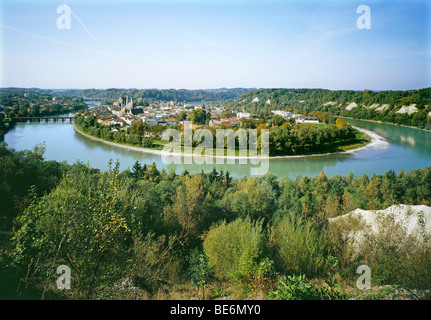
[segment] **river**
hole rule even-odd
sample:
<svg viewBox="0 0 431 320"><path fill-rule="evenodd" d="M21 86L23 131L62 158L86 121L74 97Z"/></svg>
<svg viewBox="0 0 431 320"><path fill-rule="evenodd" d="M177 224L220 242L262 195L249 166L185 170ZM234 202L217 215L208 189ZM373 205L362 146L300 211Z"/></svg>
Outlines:
<svg viewBox="0 0 431 320"><path fill-rule="evenodd" d="M387 124L357 120L345 119L352 125L370 130L385 138L388 143L378 144L371 147L351 153L301 157L285 159L273 159L269 160L268 172L280 178L287 175L291 177L298 175L316 176L323 171L329 176L354 174L358 175L369 174L367 175L381 174L393 168L397 173L400 168L405 171L416 168L423 168L431 165L431 133L416 129ZM257 168L263 164L242 163L236 159L232 165L225 159L223 164L185 164L167 164L160 155L140 152L112 146L99 142L90 140L75 131L73 124L68 121L62 122L49 121L18 123L5 135L4 140L8 146L17 150L33 149L35 145L45 142L46 150L44 156L46 160L65 161L72 164L78 161L89 164L93 167L106 170L110 159L120 161L120 170L131 168L136 160L148 164L155 163L159 169L165 168L166 172L172 169L179 174L186 168L189 172L211 171L215 166L218 170L229 171L232 176L237 177L249 176L252 168Z"/></svg>

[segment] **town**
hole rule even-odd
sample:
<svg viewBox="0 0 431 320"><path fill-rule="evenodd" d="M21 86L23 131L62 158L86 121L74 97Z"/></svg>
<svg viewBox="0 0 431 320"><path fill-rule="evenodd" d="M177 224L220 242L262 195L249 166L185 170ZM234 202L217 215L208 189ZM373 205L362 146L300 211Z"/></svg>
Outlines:
<svg viewBox="0 0 431 320"><path fill-rule="evenodd" d="M173 101L168 102L162 101L156 101L151 103L145 102L140 97L135 104L133 98L127 97L121 97L110 105L102 105L84 110L80 110L77 112L85 117L92 115L96 117L98 123L103 126L110 126L114 132L124 128L128 128L135 121L144 123L147 130L144 136L160 138L161 129L165 127L174 126L175 128L182 127L186 121L192 121L192 129L201 128L237 128L244 127L247 121L252 121L258 124L271 125L271 120L277 117L292 125L303 124L314 124L319 123L319 119L315 116L308 116L287 111L277 110L272 111L272 117L268 119L263 119L244 111L231 111L222 106L215 106L199 104L177 103Z"/></svg>

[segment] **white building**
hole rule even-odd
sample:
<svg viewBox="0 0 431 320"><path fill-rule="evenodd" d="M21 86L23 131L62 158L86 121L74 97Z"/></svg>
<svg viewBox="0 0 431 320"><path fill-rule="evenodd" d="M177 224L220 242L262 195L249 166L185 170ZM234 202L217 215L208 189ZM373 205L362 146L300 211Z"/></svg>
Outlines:
<svg viewBox="0 0 431 320"><path fill-rule="evenodd" d="M209 126L212 127L219 125L221 126L222 125L222 121L217 119L211 119L209 123Z"/></svg>
<svg viewBox="0 0 431 320"><path fill-rule="evenodd" d="M302 124L309 123L314 124L319 123L319 121L317 117L305 116L300 116L296 121L296 123L304 123Z"/></svg>
<svg viewBox="0 0 431 320"><path fill-rule="evenodd" d="M239 112L238 114L237 112L237 117L240 118L248 118L246 119L250 118L251 114L246 112Z"/></svg>
<svg viewBox="0 0 431 320"><path fill-rule="evenodd" d="M157 119L153 118L146 118L145 120L145 124L148 126L153 126L158 124L158 123Z"/></svg>
<svg viewBox="0 0 431 320"><path fill-rule="evenodd" d="M279 110L276 110L272 111L273 114L282 116L284 118L289 118L293 117L293 114L291 112Z"/></svg>

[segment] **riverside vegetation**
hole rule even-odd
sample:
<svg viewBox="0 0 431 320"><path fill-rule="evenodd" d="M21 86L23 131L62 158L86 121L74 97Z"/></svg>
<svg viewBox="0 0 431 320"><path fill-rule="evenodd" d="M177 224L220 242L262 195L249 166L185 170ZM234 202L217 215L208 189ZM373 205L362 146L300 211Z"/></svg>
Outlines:
<svg viewBox="0 0 431 320"><path fill-rule="evenodd" d="M373 251L366 245L354 255L345 241L342 228L333 228L327 220L356 209L383 209L393 204L430 205L431 193L431 167L403 172L389 171L382 175L336 176L330 178L323 173L313 178L302 176L278 180L272 175L237 179L224 172L190 174L186 171L177 174L136 162L132 169L119 172L119 163L110 162L109 170L101 171L78 162L72 165L43 160L43 145L29 151L15 151L2 144L0 148L1 211L6 220L2 225L0 260L0 297L7 299L185 299L195 297L209 299L344 299L351 298L382 299L390 297L389 290L360 296L354 288L358 276L355 271L359 265L366 264L372 269L372 286L407 290L417 298L431 298L425 289L431 288L431 253L429 241L417 242L411 241L400 249L397 239L405 235L401 228L390 228L384 237L371 239L375 245ZM71 290L58 290L56 286L56 268L63 264L71 268Z"/></svg>
<svg viewBox="0 0 431 320"><path fill-rule="evenodd" d="M298 155L304 155L316 153L321 153L334 152L356 148L364 145L370 140L365 134L353 128L343 120L337 119L335 124L324 124L314 125L310 124L300 125L293 125L279 116L275 116L269 128L264 124L257 126L257 149L261 151L261 131L264 129L269 129L269 150L271 156ZM140 147L158 150L162 150L168 142L144 136L149 131L156 136L160 136L163 130L167 129L166 127L158 126L147 127L142 121L133 121L130 127L113 131L111 127L102 125L98 123L96 117L91 115L86 117L78 113L74 119L76 127L83 132L92 136L108 141ZM207 128L212 134L211 146L216 146L216 128ZM249 129L255 128L249 122L244 132L249 136ZM199 141L192 141L192 148L196 147L203 141L204 137ZM181 125L170 125L169 129L181 130ZM184 136L182 136L182 145L184 148ZM237 152L240 143L236 142ZM240 128L235 128L230 132L232 133ZM225 139L225 150L227 142ZM280 121L276 122L279 117Z"/></svg>

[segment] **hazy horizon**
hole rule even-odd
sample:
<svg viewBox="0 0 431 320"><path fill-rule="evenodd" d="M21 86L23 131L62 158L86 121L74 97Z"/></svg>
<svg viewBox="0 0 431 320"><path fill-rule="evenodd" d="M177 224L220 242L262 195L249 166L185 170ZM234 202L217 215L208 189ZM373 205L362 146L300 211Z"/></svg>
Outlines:
<svg viewBox="0 0 431 320"><path fill-rule="evenodd" d="M239 89L256 90L271 90L276 89L299 90L318 90L341 91L365 91L367 90L376 92L391 91L411 91L423 89L431 88L431 87L420 87L416 88L395 90L389 89L385 90L361 89L356 90L354 89L339 89L323 88L319 88L289 87L265 87L259 88L237 87L230 87L208 88L194 88L190 89L186 88L154 88L146 87L148 88L130 87L120 87L98 88L82 87L84 88L55 88L23 87L19 87L11 86L9 87L0 87L0 89L8 89L31 90L50 90L57 91L80 90L108 90L112 89L123 90L177 90L177 91L181 90L196 91L200 90L204 91L213 90L220 90L224 89L229 90Z"/></svg>

